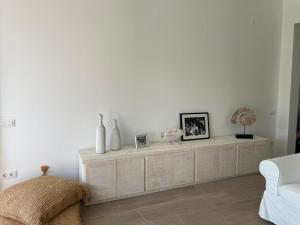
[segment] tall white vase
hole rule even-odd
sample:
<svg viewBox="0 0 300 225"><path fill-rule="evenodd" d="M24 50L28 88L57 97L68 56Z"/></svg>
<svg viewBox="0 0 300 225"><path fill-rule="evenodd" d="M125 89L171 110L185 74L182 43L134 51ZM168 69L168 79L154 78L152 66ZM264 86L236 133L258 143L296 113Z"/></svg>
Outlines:
<svg viewBox="0 0 300 225"><path fill-rule="evenodd" d="M103 115L101 114L99 114L99 124L96 129L96 153L100 154L104 154L106 151L106 131L105 127L103 123Z"/></svg>
<svg viewBox="0 0 300 225"><path fill-rule="evenodd" d="M117 120L115 118L113 121L113 129L111 135L111 150L120 150L121 148L121 142L120 131L117 124Z"/></svg>

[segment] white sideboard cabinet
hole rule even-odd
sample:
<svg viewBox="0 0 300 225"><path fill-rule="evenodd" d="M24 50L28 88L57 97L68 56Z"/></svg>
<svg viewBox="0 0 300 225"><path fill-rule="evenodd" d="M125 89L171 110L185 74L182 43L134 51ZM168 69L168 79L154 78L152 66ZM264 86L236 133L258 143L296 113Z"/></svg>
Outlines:
<svg viewBox="0 0 300 225"><path fill-rule="evenodd" d="M122 150L116 151L110 151L104 154L96 154L94 149L79 150L79 169L80 181L88 186L91 189L93 201L89 204L94 204L139 195L190 185L231 177L244 175L258 172L258 168L260 161L271 157L271 140L260 137L256 137L252 140L238 139L230 136L228 137L221 137L204 140L183 142L177 145L170 145L166 143L154 143L147 147L137 150L132 146L125 146Z"/></svg>

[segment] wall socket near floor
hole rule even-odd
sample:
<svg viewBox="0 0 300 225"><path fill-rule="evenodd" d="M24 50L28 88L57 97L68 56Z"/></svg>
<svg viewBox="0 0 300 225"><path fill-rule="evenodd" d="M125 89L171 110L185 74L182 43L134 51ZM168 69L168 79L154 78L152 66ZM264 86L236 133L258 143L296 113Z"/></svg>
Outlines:
<svg viewBox="0 0 300 225"><path fill-rule="evenodd" d="M7 119L0 119L0 128L3 128L16 127L16 120L12 119L11 120Z"/></svg>
<svg viewBox="0 0 300 225"><path fill-rule="evenodd" d="M17 178L18 176L18 171L16 170L7 170L9 171L5 171L1 176L2 179L6 179Z"/></svg>

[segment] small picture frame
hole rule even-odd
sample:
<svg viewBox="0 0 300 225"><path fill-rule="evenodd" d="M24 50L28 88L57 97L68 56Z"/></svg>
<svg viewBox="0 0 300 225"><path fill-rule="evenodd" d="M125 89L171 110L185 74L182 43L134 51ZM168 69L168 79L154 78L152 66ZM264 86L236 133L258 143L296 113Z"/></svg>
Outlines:
<svg viewBox="0 0 300 225"><path fill-rule="evenodd" d="M207 112L202 112L200 113L181 113L180 116L180 127L183 131L182 141L196 140L203 139L209 139L210 137L209 122L209 116Z"/></svg>
<svg viewBox="0 0 300 225"><path fill-rule="evenodd" d="M137 149L148 146L149 142L148 143L148 138L147 134L138 134L140 135L136 135L135 138L135 145L136 149Z"/></svg>

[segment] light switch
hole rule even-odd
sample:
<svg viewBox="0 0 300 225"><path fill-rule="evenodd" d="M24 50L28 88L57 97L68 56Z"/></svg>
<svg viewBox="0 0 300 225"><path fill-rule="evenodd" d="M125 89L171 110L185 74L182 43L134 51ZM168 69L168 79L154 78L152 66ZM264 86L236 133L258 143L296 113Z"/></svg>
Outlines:
<svg viewBox="0 0 300 225"><path fill-rule="evenodd" d="M7 120L1 119L0 122L0 127L3 128L15 127L16 125L16 120Z"/></svg>

